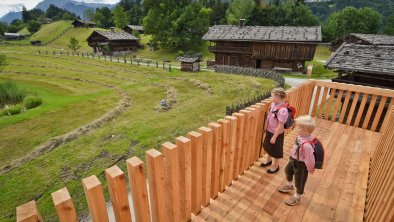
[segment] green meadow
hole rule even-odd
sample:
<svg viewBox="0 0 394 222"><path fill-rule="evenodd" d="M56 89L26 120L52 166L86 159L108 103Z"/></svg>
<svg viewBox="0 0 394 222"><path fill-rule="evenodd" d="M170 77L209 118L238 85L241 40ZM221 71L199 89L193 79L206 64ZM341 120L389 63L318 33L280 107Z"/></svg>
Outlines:
<svg viewBox="0 0 394 222"><path fill-rule="evenodd" d="M38 107L23 112L17 115L0 117L0 168L17 163L14 168L0 175L0 221L15 221L15 207L34 199L38 204L40 212L46 221L57 221L56 212L50 194L55 191L66 186L72 196L78 215L87 215L87 205L81 180L93 174L97 175L107 191L104 173L105 169L116 164L125 170L125 160L133 156L137 156L144 160L144 151L153 148L159 149L161 144L167 141L174 142L175 138L225 116L225 107L271 90L277 83L266 79L215 73L206 70L196 73L185 73L173 68L171 72L160 68L141 66L66 55L38 55L37 50L52 49L48 46L39 48L35 47L1 46L0 51L7 56L8 64L0 74L0 82L11 81L21 88L42 98L43 103ZM113 119L94 130L78 138L65 143L48 152L43 152L38 155L33 154L40 145L55 137L63 135L96 120L112 110L125 98L132 100L129 105ZM169 111L161 112L155 109L163 98L167 100L169 96L176 101ZM29 161L21 162L16 160L29 156ZM197 85L205 82L205 88ZM58 40L51 43L61 45Z"/></svg>

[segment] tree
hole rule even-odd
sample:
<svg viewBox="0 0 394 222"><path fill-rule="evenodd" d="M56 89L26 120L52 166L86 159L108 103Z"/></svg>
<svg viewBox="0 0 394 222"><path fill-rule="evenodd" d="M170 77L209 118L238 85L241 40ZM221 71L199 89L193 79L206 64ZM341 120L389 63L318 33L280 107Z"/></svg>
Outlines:
<svg viewBox="0 0 394 222"><path fill-rule="evenodd" d="M22 13L22 20L24 23L28 23L31 19L31 17L29 11L26 11L28 10L24 7L26 6L23 6Z"/></svg>
<svg viewBox="0 0 394 222"><path fill-rule="evenodd" d="M229 4L228 2L224 2L221 0L215 0L215 1L211 8L212 10L212 12L210 24L213 25L226 24L226 17L225 17L227 9L229 8Z"/></svg>
<svg viewBox="0 0 394 222"><path fill-rule="evenodd" d="M15 33L19 31L25 27L27 26L20 20L18 19L16 19L11 22L11 23L8 27L8 32Z"/></svg>
<svg viewBox="0 0 394 222"><path fill-rule="evenodd" d="M68 47L72 50L74 51L78 50L81 46L80 47L79 42L75 37L71 37L69 41Z"/></svg>
<svg viewBox="0 0 394 222"><path fill-rule="evenodd" d="M338 38L342 37L350 33L356 33L375 34L379 32L382 22L382 18L381 14L370 8L357 9L353 7L345 7L342 11L336 12L330 15L327 21L323 27L323 41L331 41Z"/></svg>
<svg viewBox="0 0 394 222"><path fill-rule="evenodd" d="M84 11L83 16L85 20L93 20L95 14L93 10L89 8L85 10Z"/></svg>
<svg viewBox="0 0 394 222"><path fill-rule="evenodd" d="M27 30L32 34L36 32L41 28L41 24L39 22L32 20L34 21L30 21L27 26Z"/></svg>
<svg viewBox="0 0 394 222"><path fill-rule="evenodd" d="M390 35L394 35L394 14L390 15L392 16L387 17L387 18L384 30L384 34Z"/></svg>
<svg viewBox="0 0 394 222"><path fill-rule="evenodd" d="M160 3L155 0L144 0L145 8L149 8L148 14L143 20L144 32L152 35L152 43L158 43L161 47L173 50L184 49L192 49L201 46L201 37L208 31L211 9L205 8L198 1L186 0L160 0Z"/></svg>
<svg viewBox="0 0 394 222"><path fill-rule="evenodd" d="M3 21L0 21L0 35L4 35L4 31L5 33L8 29L8 23Z"/></svg>
<svg viewBox="0 0 394 222"><path fill-rule="evenodd" d="M253 0L233 0L230 5L226 12L226 15L227 23L230 24L234 25L239 24L239 19L245 19L247 22L251 15L253 10L255 6L255 1Z"/></svg>
<svg viewBox="0 0 394 222"><path fill-rule="evenodd" d="M104 8L97 8L93 19L97 24L99 27L104 28L108 28L114 26L112 15L112 13L110 9L106 7L102 7Z"/></svg>
<svg viewBox="0 0 394 222"><path fill-rule="evenodd" d="M126 12L125 12L123 7L121 6L116 6L114 10L113 11L113 19L116 27L123 29L128 23L128 16Z"/></svg>

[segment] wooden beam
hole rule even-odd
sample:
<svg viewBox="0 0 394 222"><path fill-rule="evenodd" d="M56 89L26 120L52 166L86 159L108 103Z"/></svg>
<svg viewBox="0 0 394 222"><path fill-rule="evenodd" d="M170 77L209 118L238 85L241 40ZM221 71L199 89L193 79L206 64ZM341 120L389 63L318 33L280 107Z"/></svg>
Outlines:
<svg viewBox="0 0 394 222"><path fill-rule="evenodd" d="M192 171L191 204L191 211L196 215L200 212L205 188L203 189L204 184L203 183L203 176L202 178L203 170L203 147L204 142L202 134L193 131L188 133L188 137L191 141L192 163Z"/></svg>
<svg viewBox="0 0 394 222"><path fill-rule="evenodd" d="M92 221L97 222L102 222L100 221L108 222L108 215L105 200L101 183L95 175L91 176L83 179L82 182L84 189L85 195L87 199L88 206L92 217Z"/></svg>
<svg viewBox="0 0 394 222"><path fill-rule="evenodd" d="M41 216L39 212L35 201L33 200L17 207L16 210L16 221L19 222L41 222L43 221Z"/></svg>
<svg viewBox="0 0 394 222"><path fill-rule="evenodd" d="M59 221L63 222L67 222L78 221L73 202L68 191L66 187L52 193L51 194L59 219Z"/></svg>

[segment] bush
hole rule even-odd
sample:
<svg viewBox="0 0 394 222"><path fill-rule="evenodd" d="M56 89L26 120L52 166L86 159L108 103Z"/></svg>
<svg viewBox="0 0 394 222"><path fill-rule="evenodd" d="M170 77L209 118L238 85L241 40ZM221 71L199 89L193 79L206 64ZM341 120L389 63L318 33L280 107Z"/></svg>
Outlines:
<svg viewBox="0 0 394 222"><path fill-rule="evenodd" d="M7 107L5 109L1 111L0 116L2 116L9 115L7 116L15 115L21 113L22 109L23 109L22 105L18 104L19 105L15 105Z"/></svg>
<svg viewBox="0 0 394 222"><path fill-rule="evenodd" d="M42 99L36 96L28 96L24 99L23 103L25 108L27 109L31 109L37 107L42 104Z"/></svg>
<svg viewBox="0 0 394 222"><path fill-rule="evenodd" d="M24 97L26 96L26 93L18 88L15 83L10 82L6 81L8 82L0 83L0 108L1 108L8 104L16 104L22 102Z"/></svg>

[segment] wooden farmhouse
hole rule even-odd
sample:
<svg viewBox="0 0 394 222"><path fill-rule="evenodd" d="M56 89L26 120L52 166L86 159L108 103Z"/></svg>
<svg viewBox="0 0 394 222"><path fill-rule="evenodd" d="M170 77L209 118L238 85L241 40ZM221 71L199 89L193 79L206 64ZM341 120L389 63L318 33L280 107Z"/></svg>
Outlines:
<svg viewBox="0 0 394 222"><path fill-rule="evenodd" d="M330 50L331 52L335 52L343 43L351 43L365 45L394 45L394 36L385 35L369 34L364 34L352 33L344 37L340 38L336 40L331 43Z"/></svg>
<svg viewBox="0 0 394 222"><path fill-rule="evenodd" d="M93 48L94 53L98 54L107 55L115 55L121 53L135 51L139 44L139 38L136 37L128 33L123 31L119 32L111 31L99 31L95 30L87 39L88 45Z"/></svg>
<svg viewBox="0 0 394 222"><path fill-rule="evenodd" d="M132 34L133 34L133 31L137 31L141 34L143 34L144 33L143 28L143 26L129 25L125 26L123 29L124 31L129 33Z"/></svg>
<svg viewBox="0 0 394 222"><path fill-rule="evenodd" d="M75 28L89 28L96 27L96 23L92 21L82 20L74 20L72 24L74 27Z"/></svg>
<svg viewBox="0 0 394 222"><path fill-rule="evenodd" d="M199 71L200 69L200 63L199 65L200 59L197 57L179 57L177 58L181 63L181 71L190 71L188 72Z"/></svg>
<svg viewBox="0 0 394 222"><path fill-rule="evenodd" d="M26 35L18 33L4 33L4 36L2 38L5 40L20 40L26 38Z"/></svg>
<svg viewBox="0 0 394 222"><path fill-rule="evenodd" d="M386 88L394 89L394 46L384 45L379 46L375 45L370 45L348 44L344 43L327 61L325 65L326 68L336 70L338 73L338 77L331 80L338 82Z"/></svg>
<svg viewBox="0 0 394 222"><path fill-rule="evenodd" d="M209 51L215 54L215 65L225 65L249 67L260 69L289 69L293 71L302 71L304 68L305 61L313 60L317 44L322 41L321 26L313 27L298 27L282 26L278 27L266 26L243 26L241 21L241 26L218 25L211 27L207 33L203 37L204 40L208 40L215 45L208 47Z"/></svg>

